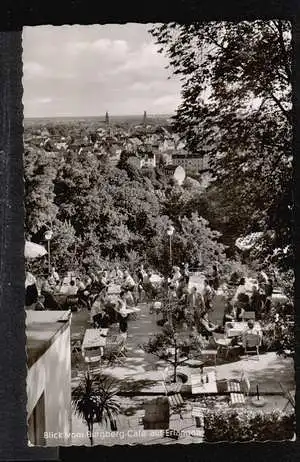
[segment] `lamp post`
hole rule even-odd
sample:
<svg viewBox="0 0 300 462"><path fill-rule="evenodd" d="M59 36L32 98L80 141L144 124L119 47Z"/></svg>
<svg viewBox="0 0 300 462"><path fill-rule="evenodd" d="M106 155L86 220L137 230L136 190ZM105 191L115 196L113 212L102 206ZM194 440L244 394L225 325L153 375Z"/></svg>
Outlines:
<svg viewBox="0 0 300 462"><path fill-rule="evenodd" d="M50 246L50 242L53 236L53 232L52 230L48 230L44 233L44 237L47 242L48 250L48 269L49 275L51 272L51 259Z"/></svg>
<svg viewBox="0 0 300 462"><path fill-rule="evenodd" d="M172 238L174 231L174 227L171 225L170 225L167 230L167 234L169 237L169 251L170 265L172 268L172 260L173 262L172 253Z"/></svg>

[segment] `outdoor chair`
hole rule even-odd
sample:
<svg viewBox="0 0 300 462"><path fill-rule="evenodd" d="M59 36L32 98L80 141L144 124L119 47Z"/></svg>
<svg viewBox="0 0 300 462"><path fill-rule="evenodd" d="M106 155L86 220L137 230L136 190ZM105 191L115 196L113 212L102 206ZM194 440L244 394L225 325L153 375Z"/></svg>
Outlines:
<svg viewBox="0 0 300 462"><path fill-rule="evenodd" d="M202 349L201 352L201 358L203 362L203 363L212 362L213 362L214 366L216 366L218 350L217 348L211 348L207 349Z"/></svg>
<svg viewBox="0 0 300 462"><path fill-rule="evenodd" d="M168 396L168 399L171 407L176 407L184 404L184 401L181 394L180 393L176 393L176 394Z"/></svg>
<svg viewBox="0 0 300 462"><path fill-rule="evenodd" d="M244 351L248 359L249 352L251 354L256 353L258 360L259 358L259 348L261 344L261 339L260 335L255 333L248 332L244 334L243 343Z"/></svg>
<svg viewBox="0 0 300 462"><path fill-rule="evenodd" d="M225 358L227 359L228 354L230 350L232 343L232 339L227 337L223 334L215 333L213 333L212 338L217 350L217 354L220 352L225 351Z"/></svg>
<svg viewBox="0 0 300 462"><path fill-rule="evenodd" d="M294 393L296 392L285 390L285 389L281 383L280 382L280 386L283 392L284 397L288 400L287 401L282 411L283 412L285 412L288 407L291 406L294 411L295 409L295 397Z"/></svg>
<svg viewBox="0 0 300 462"><path fill-rule="evenodd" d="M204 416L203 411L204 409L198 405L199 406L195 405L192 409L192 417L194 417L196 422L196 428L204 428Z"/></svg>
<svg viewBox="0 0 300 462"><path fill-rule="evenodd" d="M235 407L237 407L245 405L245 397L243 393L230 393L230 404Z"/></svg>
<svg viewBox="0 0 300 462"><path fill-rule="evenodd" d="M246 321L251 320L255 321L255 312L253 311L245 311L243 315L243 321Z"/></svg>
<svg viewBox="0 0 300 462"><path fill-rule="evenodd" d="M107 360L108 360L109 364L117 363L122 364L124 360L125 358L126 360L126 351L125 342L126 341L117 339L118 340L108 342L106 345L104 355Z"/></svg>
<svg viewBox="0 0 300 462"><path fill-rule="evenodd" d="M79 355L81 355L81 341L79 340L75 340L71 342L71 353L75 355L77 357Z"/></svg>
<svg viewBox="0 0 300 462"><path fill-rule="evenodd" d="M233 393L240 393L244 394L248 397L250 390L250 382L247 375L243 372L240 379L231 379L227 380L227 388L228 392Z"/></svg>

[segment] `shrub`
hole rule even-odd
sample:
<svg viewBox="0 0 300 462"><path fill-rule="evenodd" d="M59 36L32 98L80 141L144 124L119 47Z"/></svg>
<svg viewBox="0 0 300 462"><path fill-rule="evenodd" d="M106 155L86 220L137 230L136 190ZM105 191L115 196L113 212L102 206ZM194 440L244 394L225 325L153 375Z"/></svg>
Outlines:
<svg viewBox="0 0 300 462"><path fill-rule="evenodd" d="M204 418L204 441L209 442L233 441L237 442L250 441L268 441L290 440L294 437L295 429L295 414L285 414L279 411L273 411L270 413L257 412L244 409L246 410L234 410L223 412L206 411Z"/></svg>

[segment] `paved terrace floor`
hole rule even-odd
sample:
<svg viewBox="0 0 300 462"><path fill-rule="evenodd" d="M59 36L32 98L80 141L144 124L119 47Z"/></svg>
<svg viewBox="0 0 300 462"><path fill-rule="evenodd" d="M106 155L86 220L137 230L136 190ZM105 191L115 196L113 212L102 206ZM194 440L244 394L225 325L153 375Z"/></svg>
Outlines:
<svg viewBox="0 0 300 462"><path fill-rule="evenodd" d="M149 392L164 393L165 391L162 382L162 372L168 364L166 362L144 352L140 345L146 342L151 334L154 334L160 330L156 323L155 315L149 313L149 304L140 304L141 312L136 320L129 321L128 326L127 357L122 364L104 368L103 372L114 377L119 380L124 390L135 392ZM250 380L251 387L251 391L255 392L257 384L261 393L276 394L281 392L281 383L285 390L291 390L295 388L295 377L293 360L280 357L273 352L269 352L261 355L258 360L255 356L216 366L217 376L217 380L240 378L242 371L247 372ZM77 331L82 330L82 322L87 323L88 315L79 313L77 317L74 316L73 327ZM195 370L187 366L183 366L179 369L190 377L190 373ZM74 377L73 382L73 387L79 381Z"/></svg>

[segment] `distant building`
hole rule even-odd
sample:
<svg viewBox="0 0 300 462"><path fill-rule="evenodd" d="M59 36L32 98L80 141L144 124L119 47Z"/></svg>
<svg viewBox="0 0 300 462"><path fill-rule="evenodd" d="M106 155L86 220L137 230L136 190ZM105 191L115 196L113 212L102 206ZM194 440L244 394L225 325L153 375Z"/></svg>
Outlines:
<svg viewBox="0 0 300 462"><path fill-rule="evenodd" d="M140 169L145 168L155 168L156 166L156 155L157 154L153 153L148 152L150 153L139 153L138 155L134 155L134 154L129 158L131 164Z"/></svg>
<svg viewBox="0 0 300 462"><path fill-rule="evenodd" d="M180 166L178 165L182 166L185 170L192 170L203 171L208 169L208 164L207 157L200 154L189 154L181 152L177 152L179 153L173 153L172 157L172 161L173 165Z"/></svg>
<svg viewBox="0 0 300 462"><path fill-rule="evenodd" d="M145 167L146 168L155 168L156 166L156 154L153 152L147 152L149 153L145 153L141 160L141 168Z"/></svg>
<svg viewBox="0 0 300 462"><path fill-rule="evenodd" d="M71 399L71 367L70 334L71 311L40 311L26 310L27 360L28 371L27 378L27 404L28 426L28 437L30 444L44 446L70 445L72 416ZM55 435L51 439L51 433Z"/></svg>
<svg viewBox="0 0 300 462"><path fill-rule="evenodd" d="M109 116L108 112L106 112L105 117L105 124L108 126L110 122L109 120Z"/></svg>

